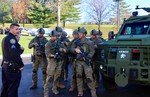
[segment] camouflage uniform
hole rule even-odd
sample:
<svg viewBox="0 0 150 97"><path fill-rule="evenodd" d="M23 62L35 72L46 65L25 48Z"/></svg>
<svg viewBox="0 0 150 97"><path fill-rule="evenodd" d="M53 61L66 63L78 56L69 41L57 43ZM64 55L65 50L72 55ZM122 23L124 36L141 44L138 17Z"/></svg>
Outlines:
<svg viewBox="0 0 150 97"><path fill-rule="evenodd" d="M93 55L91 62L92 60L93 67L93 71L95 83L95 87L98 88L99 84L99 75L100 77L99 73L100 75L99 70L99 66L100 66L98 57L97 53L98 54L97 46L100 42L101 44L101 40L96 37L97 33L97 31L95 29L91 31L91 36L90 40L93 41L95 50L94 57Z"/></svg>
<svg viewBox="0 0 150 97"><path fill-rule="evenodd" d="M58 32L58 41L60 44L64 44L64 42L62 42L63 39L62 39L62 32L63 32L63 29L60 27L58 25L55 29ZM62 88L65 88L65 85L64 85L60 83L63 77L63 72L61 73L61 77L59 78L59 81L57 83L58 88L61 88L62 89ZM64 64L64 60L60 60L63 61L63 62L60 63ZM64 68L62 67L62 68ZM62 70L63 71L63 69ZM63 55L64 56L64 55ZM64 57L63 57L64 58Z"/></svg>
<svg viewBox="0 0 150 97"><path fill-rule="evenodd" d="M64 81L66 81L68 77L68 70L69 60L68 56L69 58L68 53L67 53L63 55L63 60L64 58L63 64L62 75L63 73L62 78L63 76L64 74ZM62 38L61 36L60 41L64 44L66 45L64 45L67 49L68 47L68 43L69 45L70 41L66 36L67 36L67 33L63 31L62 34Z"/></svg>
<svg viewBox="0 0 150 97"><path fill-rule="evenodd" d="M52 90L54 94L58 94L59 92L57 91L58 81L59 81L62 69L62 62L63 64L62 57L62 53L63 55L64 51L59 49L63 47L63 44L60 44L58 39L54 40L50 39L52 40L49 40L47 44L45 46L45 51L48 61L47 73L47 77L46 82L44 86L44 97L50 97L48 96L49 94L49 87L52 83L53 81L53 86ZM57 59L55 58L56 52L56 48L60 50L60 56L57 57ZM57 34L58 33L54 30L51 32L53 32L52 36L56 36ZM59 48L55 47L59 45L60 46Z"/></svg>
<svg viewBox="0 0 150 97"><path fill-rule="evenodd" d="M84 71L87 82L88 87L91 89L91 93L92 97L97 97L96 95L96 91L93 78L92 74L93 72L91 65L89 67L89 65L85 63L84 59L82 57L80 58L79 59L80 53L78 53L76 59L76 74L77 82L78 92L78 96L83 96L83 81L82 77L83 77L82 75ZM89 39L84 38L80 39L82 38L80 36L82 32L82 35L86 34L86 30L83 28L82 27L79 31L80 44L81 42L82 46L80 47L76 44L74 45L74 49L72 53L75 52L77 52L77 49L82 48L87 55L87 56L90 60L94 54L95 51L93 45L92 41L88 40Z"/></svg>
<svg viewBox="0 0 150 97"><path fill-rule="evenodd" d="M76 58L76 54L74 53L71 53L72 51L73 51L72 47L73 49L73 45L75 45L75 43L78 39L78 37L74 37L74 38L69 44L69 52L72 54L70 54L71 57L70 62L71 60L72 69L72 73L71 80L70 87L69 91L72 92L70 91L74 91L75 86L76 82L76 70L75 65L76 61L75 56ZM78 30L74 30L73 33L73 35L78 35Z"/></svg>
<svg viewBox="0 0 150 97"><path fill-rule="evenodd" d="M31 40L28 46L30 48L28 49L34 48L33 51L32 61L33 63L32 79L33 83L31 87L29 88L31 89L35 89L37 86L37 82L38 76L37 77L38 72L37 74L38 70L40 64L41 66L43 77L43 84L45 83L46 77L47 60L45 54L45 45L48 41L45 37L41 37L37 36ZM44 31L42 32L38 32L41 34L45 34L43 32L45 31L43 30L40 31Z"/></svg>

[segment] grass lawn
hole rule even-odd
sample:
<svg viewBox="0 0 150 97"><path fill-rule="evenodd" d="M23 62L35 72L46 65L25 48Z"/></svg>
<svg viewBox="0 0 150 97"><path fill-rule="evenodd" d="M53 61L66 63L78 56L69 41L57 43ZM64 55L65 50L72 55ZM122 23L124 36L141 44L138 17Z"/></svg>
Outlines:
<svg viewBox="0 0 150 97"><path fill-rule="evenodd" d="M21 38L19 42L21 46L25 48L24 54L31 54L33 50L32 49L28 49L28 45L30 41L33 37L34 36L21 36ZM4 35L0 35L0 44L4 36L5 38L5 35ZM2 47L0 47L0 55L2 55Z"/></svg>

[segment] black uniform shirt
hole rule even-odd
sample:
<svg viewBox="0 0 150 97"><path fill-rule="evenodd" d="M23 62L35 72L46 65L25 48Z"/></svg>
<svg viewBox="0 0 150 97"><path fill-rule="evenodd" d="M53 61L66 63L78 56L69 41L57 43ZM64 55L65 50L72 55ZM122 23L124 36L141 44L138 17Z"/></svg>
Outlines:
<svg viewBox="0 0 150 97"><path fill-rule="evenodd" d="M13 62L18 64L19 65L21 66L19 67L23 67L24 65L22 61L22 59L20 55L21 55L21 49L20 45L17 40L15 36L13 34L9 33L5 38L3 38L2 44L3 58L4 61Z"/></svg>

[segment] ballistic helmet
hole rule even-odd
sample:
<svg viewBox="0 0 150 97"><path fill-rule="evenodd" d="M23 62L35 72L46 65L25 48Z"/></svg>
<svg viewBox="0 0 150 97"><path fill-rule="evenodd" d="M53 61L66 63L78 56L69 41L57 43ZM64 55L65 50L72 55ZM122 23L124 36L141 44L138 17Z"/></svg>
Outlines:
<svg viewBox="0 0 150 97"><path fill-rule="evenodd" d="M67 34L64 30L62 33L62 36L66 37L67 35Z"/></svg>
<svg viewBox="0 0 150 97"><path fill-rule="evenodd" d="M102 35L102 33L99 29L97 34L99 35Z"/></svg>
<svg viewBox="0 0 150 97"><path fill-rule="evenodd" d="M91 35L96 35L97 33L98 32L94 29L93 29L90 34Z"/></svg>
<svg viewBox="0 0 150 97"><path fill-rule="evenodd" d="M84 27L80 28L79 26L78 31L79 32L80 32L84 34L87 34L87 31Z"/></svg>
<svg viewBox="0 0 150 97"><path fill-rule="evenodd" d="M40 34L45 34L45 30L43 28L39 28L37 32Z"/></svg>
<svg viewBox="0 0 150 97"><path fill-rule="evenodd" d="M61 27L58 26L54 29L58 32L62 32L63 31Z"/></svg>
<svg viewBox="0 0 150 97"><path fill-rule="evenodd" d="M78 30L76 29L75 29L72 34L73 35L78 34Z"/></svg>
<svg viewBox="0 0 150 97"><path fill-rule="evenodd" d="M50 34L50 36L57 36L58 34L59 33L55 30L52 30Z"/></svg>

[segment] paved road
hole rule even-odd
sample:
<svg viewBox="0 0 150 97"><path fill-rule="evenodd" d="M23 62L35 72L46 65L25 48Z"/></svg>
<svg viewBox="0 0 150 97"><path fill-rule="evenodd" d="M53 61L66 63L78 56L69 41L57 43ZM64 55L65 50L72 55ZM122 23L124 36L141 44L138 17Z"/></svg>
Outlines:
<svg viewBox="0 0 150 97"><path fill-rule="evenodd" d="M98 89L97 88L97 93L98 97L150 97L150 87L135 85L131 84L133 85L128 85L127 87L123 88L117 88L117 90L115 91L105 91L105 88L104 90L102 83ZM29 88L31 84L31 77L32 67L32 63L31 65L29 59L30 58L22 58L27 61L25 62L30 64L27 64L26 63L24 71L22 73L22 78L21 83L19 89L19 97L43 97L43 91L42 80L41 75L42 77L41 70L39 70L39 75L38 88L35 90L30 90ZM54 95L51 91L51 86L50 89L50 97L77 97L77 90L74 91L76 92L70 93L68 92L69 88L70 79L70 75L69 78L67 82L61 82L66 85L66 88L58 91L60 91L60 94L58 95ZM90 92L88 88L87 89L86 93L85 91L84 93L84 97L90 97ZM1 67L0 69L0 79L1 77ZM71 71L69 71L69 76L71 73ZM0 80L0 87L2 83L1 82ZM69 70L71 70L70 68L69 66Z"/></svg>

